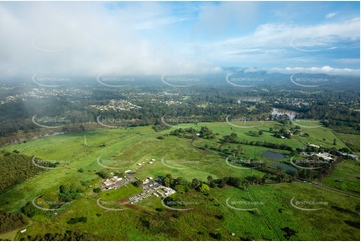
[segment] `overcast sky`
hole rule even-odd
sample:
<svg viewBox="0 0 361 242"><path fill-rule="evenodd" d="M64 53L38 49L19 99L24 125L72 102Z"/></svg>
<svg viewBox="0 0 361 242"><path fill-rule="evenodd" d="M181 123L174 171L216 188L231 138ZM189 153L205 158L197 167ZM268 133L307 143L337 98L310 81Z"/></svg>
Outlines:
<svg viewBox="0 0 361 242"><path fill-rule="evenodd" d="M239 67L264 70L272 72L293 73L297 72L351 75L359 75L360 63L360 2L0 2L0 70L3 76L31 76L35 74L52 75L74 75L89 76L101 74L152 75L191 73L209 73L221 71L223 67Z"/></svg>

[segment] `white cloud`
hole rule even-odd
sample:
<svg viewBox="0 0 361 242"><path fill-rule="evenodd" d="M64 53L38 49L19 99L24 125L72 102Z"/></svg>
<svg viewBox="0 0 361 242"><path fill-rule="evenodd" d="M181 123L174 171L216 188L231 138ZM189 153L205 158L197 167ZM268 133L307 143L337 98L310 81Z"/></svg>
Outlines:
<svg viewBox="0 0 361 242"><path fill-rule="evenodd" d="M328 66L325 66L321 67L297 67L277 68L272 68L268 70L269 74L274 72L290 74L299 73L318 74L323 73L321 74L336 75L346 75L359 76L360 74L360 69L339 68L335 68Z"/></svg>
<svg viewBox="0 0 361 242"><path fill-rule="evenodd" d="M174 16L169 8L165 5L151 2L147 3L142 2L126 4L122 8L106 9L103 3L96 2L92 3L76 2L33 2L29 3L0 3L0 28L2 32L0 39L0 72L4 75L27 75L31 77L34 73L44 74L90 75L96 76L100 73L119 74L160 75L165 72L188 73L199 73L216 71L218 66L208 61L202 61L177 53L170 53L165 46L160 43L161 36L164 32L164 26L179 22L189 20L188 16ZM64 47L62 51L50 52L40 50L33 46L34 39L36 46L47 49L56 45ZM152 38L144 37L144 31L151 31Z"/></svg>
<svg viewBox="0 0 361 242"><path fill-rule="evenodd" d="M346 40L360 40L360 19L356 18L338 22L313 25L301 25L269 22L258 26L249 34L235 38L229 38L223 41L212 41L207 34L202 36L204 42L198 42L194 36L204 34L203 29L215 34L218 40L224 35L219 35L231 23L236 27L232 34L248 26L259 17L259 3L250 2L192 3L184 3L185 9L177 8L170 4L151 2L120 3L121 8L116 3L88 2L28 2L24 3L14 2L0 3L0 72L4 75L26 75L30 77L35 73L52 74L66 73L70 75L91 75L96 76L100 73L119 74L152 74L161 75L165 73L193 73L216 72L221 70L220 66L254 66L259 68L278 66L301 66L336 65L340 63L344 65L355 65L358 61L344 56L337 61L334 56L329 58L331 63L320 63L316 55L307 57L291 47L291 41L297 49L326 50L340 49L339 43ZM195 18L199 18L188 39L177 37L178 29L172 29L172 24L182 23L191 28ZM48 52L34 48L33 43L35 38L36 43L43 46L59 45L67 47L62 51ZM163 39L176 42L167 44L161 43Z"/></svg>
<svg viewBox="0 0 361 242"><path fill-rule="evenodd" d="M334 12L330 13L329 12L326 16L326 18L331 18L335 16L337 14Z"/></svg>
<svg viewBox="0 0 361 242"><path fill-rule="evenodd" d="M342 58L340 59L335 59L334 61L341 63L348 64L355 64L359 63L358 64L360 63L360 59L354 58Z"/></svg>

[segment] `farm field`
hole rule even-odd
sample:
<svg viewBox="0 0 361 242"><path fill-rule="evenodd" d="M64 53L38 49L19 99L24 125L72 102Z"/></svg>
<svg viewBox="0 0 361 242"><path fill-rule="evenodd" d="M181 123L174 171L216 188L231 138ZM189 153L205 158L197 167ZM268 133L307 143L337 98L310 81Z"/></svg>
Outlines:
<svg viewBox="0 0 361 242"><path fill-rule="evenodd" d="M344 143L349 144L350 147L355 150L356 154L360 155L360 139L359 135L348 134L336 133L336 134Z"/></svg>
<svg viewBox="0 0 361 242"><path fill-rule="evenodd" d="M95 193L89 186L81 197L62 210L34 216L33 223L24 234L13 234L15 240L19 240L29 235L34 236L45 231L49 233L64 233L68 230L81 232L88 235L95 240L216 240L219 233L224 240L359 240L359 214L356 209L359 199L325 190L303 183L294 182L259 186L250 186L245 190L230 187L220 188L211 188L208 196L194 191L183 194L175 193L174 197L188 203L191 210L175 211L163 206L160 198L153 195L134 205L128 204L118 205L116 201L125 201L134 194L141 193L142 189L129 184L117 190ZM167 136L162 139L156 139L161 134L168 134L173 128L156 133L150 126L124 129L101 129L42 138L24 143L3 147L8 152L16 150L25 155L34 156L38 159L61 162L55 169L49 169L1 194L0 195L0 208L9 211L18 211L27 203L44 194L58 191L60 186L66 184L78 184L83 180L93 187L100 187L101 178L95 173L102 171L119 171L132 170L142 180L151 176L156 178L170 174L175 178L182 177L189 181L195 178L205 181L211 175L214 179L230 176L244 177L252 175L261 176L265 173L254 169L236 169L226 163L225 158L210 152L198 150L190 146L190 139ZM196 139L194 145L202 147L206 143L214 147L218 139L235 131L240 139L269 141L275 143L284 143L295 148L304 147L305 143L311 142L328 147L332 145L332 140L337 139L337 148L347 147L328 128L308 129L309 137L293 137L287 140L274 137L267 131L277 123L273 122L254 122L254 128L241 128L233 127L226 123L211 123L185 124L180 125L199 129L204 125L215 133L220 133L214 140ZM359 179L353 178L348 181L347 176L354 176L360 169L350 161L346 159L324 183L332 188L333 179L345 179L346 188L334 187L343 190L358 193ZM244 151L249 157L272 162L272 159L261 157L261 152L270 151L288 154L287 152L263 147L244 145ZM312 205L296 206L308 209L323 209L307 211L293 207L291 203L293 197L295 202L323 202L319 207ZM87 217L87 223L68 224L69 219L76 217ZM249 136L248 130L264 130L263 135L256 137ZM125 210L106 210L96 203L100 199L111 208ZM250 209L257 208L257 213L252 210L242 211L237 209ZM113 166L109 170L101 165ZM149 164L150 159L156 159L153 163Z"/></svg>
<svg viewBox="0 0 361 242"><path fill-rule="evenodd" d="M344 160L341 164L339 164L334 172L327 178L322 182L327 186L335 188L343 191L350 192L358 194L360 194L360 165L359 161L348 160ZM336 180L342 180L342 182L336 182Z"/></svg>

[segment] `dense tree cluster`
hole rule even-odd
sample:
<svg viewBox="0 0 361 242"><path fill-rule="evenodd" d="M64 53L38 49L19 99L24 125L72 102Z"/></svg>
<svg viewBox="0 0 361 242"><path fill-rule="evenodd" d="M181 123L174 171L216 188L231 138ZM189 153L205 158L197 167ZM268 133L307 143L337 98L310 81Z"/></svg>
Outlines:
<svg viewBox="0 0 361 242"><path fill-rule="evenodd" d="M77 199L81 196L81 193L85 191L85 189L82 185L78 184L72 184L70 185L61 185L59 189L60 193L59 195L59 199L62 201L67 202Z"/></svg>
<svg viewBox="0 0 361 242"><path fill-rule="evenodd" d="M27 224L28 222L28 220L23 214L19 213L9 213L3 210L0 210L0 233L2 233L10 231L21 227Z"/></svg>
<svg viewBox="0 0 361 242"><path fill-rule="evenodd" d="M13 153L11 154L4 151L0 153L0 193L10 188L15 185L23 182L27 179L32 177L44 171L44 169L36 166L32 163L32 158L24 155ZM40 165L44 166L51 165L44 162Z"/></svg>
<svg viewBox="0 0 361 242"><path fill-rule="evenodd" d="M170 135L172 135L184 138L194 138L198 136L205 139L211 139L215 138L215 134L207 127L206 126L202 126L199 132L198 130L197 130L191 127L187 128L179 128L170 132Z"/></svg>
<svg viewBox="0 0 361 242"><path fill-rule="evenodd" d="M81 216L83 217L78 217L72 218L66 223L69 224L74 224L82 222L80 223L86 223L87 221L87 217L85 217Z"/></svg>

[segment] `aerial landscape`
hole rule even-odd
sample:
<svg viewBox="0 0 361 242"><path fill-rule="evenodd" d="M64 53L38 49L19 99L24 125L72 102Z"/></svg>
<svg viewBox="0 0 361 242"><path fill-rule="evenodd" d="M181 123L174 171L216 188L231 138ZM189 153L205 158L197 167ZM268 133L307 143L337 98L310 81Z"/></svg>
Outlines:
<svg viewBox="0 0 361 242"><path fill-rule="evenodd" d="M360 241L360 3L356 1L331 2L226 2L0 2L0 240L9 241Z"/></svg>

